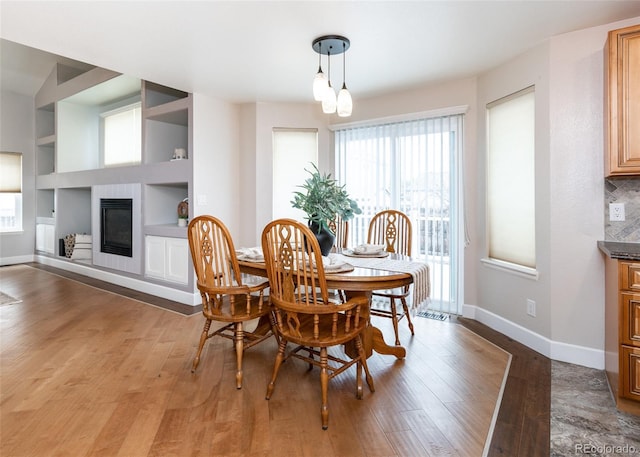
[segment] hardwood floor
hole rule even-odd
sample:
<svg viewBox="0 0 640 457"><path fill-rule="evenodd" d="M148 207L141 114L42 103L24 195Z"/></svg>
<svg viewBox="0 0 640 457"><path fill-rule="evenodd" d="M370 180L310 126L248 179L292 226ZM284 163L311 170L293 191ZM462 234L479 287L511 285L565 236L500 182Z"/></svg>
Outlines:
<svg viewBox="0 0 640 457"><path fill-rule="evenodd" d="M277 348L274 339L245 353L243 390L235 390L235 357L230 341L215 338L206 345L197 374L189 372L203 322L200 313L188 316L143 303L139 295L135 300L96 288L106 286L73 281L34 265L18 265L0 268L1 290L23 300L21 304L0 306L0 456L54 455L75 456L189 456L481 456L487 446L488 455L530 456L549 455L548 424L544 444L544 386L533 380L537 364L525 360L530 354L514 356L491 443L491 425L511 355L478 335L500 340L500 335L470 320L437 321L415 318L416 334L412 339L404 326L400 336L408 351L406 360L375 354L368 360L377 392L365 392L362 400L356 400L354 370L349 370L332 380L329 387L329 430L320 429L318 370L307 372L307 365L294 360L282 367L272 399L263 399ZM388 319L376 320L386 335L394 334ZM504 337L500 343L518 355L518 344Z"/></svg>

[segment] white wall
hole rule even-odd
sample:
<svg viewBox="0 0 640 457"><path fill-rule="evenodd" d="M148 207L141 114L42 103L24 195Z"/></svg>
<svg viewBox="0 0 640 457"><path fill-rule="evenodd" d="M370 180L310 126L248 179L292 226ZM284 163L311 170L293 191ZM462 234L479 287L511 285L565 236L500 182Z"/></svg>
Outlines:
<svg viewBox="0 0 640 457"><path fill-rule="evenodd" d="M248 246L255 246L260 244L260 237L264 226L272 220L272 131L274 127L287 128L318 128L318 134L319 170L324 171L329 171L330 157L333 153L330 147L330 133L327 127L329 116L323 114L319 105L315 104L259 103L253 106L256 112L248 116L246 110L251 108L245 107L243 119L248 124L243 124L243 130L250 138L255 134L255 148L251 157L251 151L244 151L243 160L243 167L255 167L255 199L243 202L255 202L255 207L251 203L244 205L241 209L241 220L254 223L253 233L249 233L246 226L237 244ZM299 177L291 176L292 180L306 179L306 177Z"/></svg>
<svg viewBox="0 0 640 457"><path fill-rule="evenodd" d="M476 305L507 320L548 338L550 334L550 312L549 219L550 205L548 180L549 176L549 95L548 43L545 43L485 74L478 77L478 133L477 140L479 157L477 199L477 238L482 240L479 244L478 257L474 259L474 265L478 272L478 300ZM493 268L481 263L480 259L487 257L486 235L486 182L485 178L486 156L486 104L535 84L535 166L536 268L540 276L537 280ZM537 307L537 318L532 318L526 314L526 299L535 300Z"/></svg>
<svg viewBox="0 0 640 457"><path fill-rule="evenodd" d="M608 31L640 23L640 17L562 35L551 39L550 69L550 123L552 127L550 163L550 190L553 195L550 218L551 240L551 295L553 311L550 332L551 339L555 342L597 349L598 353L604 350L604 269L603 256L596 246L596 241L604 238L604 140L603 135L604 117L604 46ZM562 358L565 349L563 344L556 344L552 350L553 358Z"/></svg>
<svg viewBox="0 0 640 457"><path fill-rule="evenodd" d="M539 277L538 281L491 269L479 264L477 318L552 358L598 368L604 368L604 281L603 258L597 247L597 241L604 238L603 105L604 96L603 75L603 49L608 30L639 23L640 17L558 36L478 78L478 105L483 106L490 101L536 83L536 249ZM484 174L479 176L478 208L479 234L484 234ZM484 110L480 112L478 127L479 160L484 164ZM526 298L537 300L537 318L526 316Z"/></svg>
<svg viewBox="0 0 640 457"><path fill-rule="evenodd" d="M240 225L240 190L242 185L239 146L240 131L239 126L240 107L202 94L193 94L193 151L197 151L193 155L193 195L188 196L193 205L193 215L210 214L221 219L233 234L238 233Z"/></svg>
<svg viewBox="0 0 640 457"><path fill-rule="evenodd" d="M0 151L23 152L23 232L5 233L0 234L0 265L23 262L32 260L35 248L35 168L34 103L32 98L3 90L0 94Z"/></svg>

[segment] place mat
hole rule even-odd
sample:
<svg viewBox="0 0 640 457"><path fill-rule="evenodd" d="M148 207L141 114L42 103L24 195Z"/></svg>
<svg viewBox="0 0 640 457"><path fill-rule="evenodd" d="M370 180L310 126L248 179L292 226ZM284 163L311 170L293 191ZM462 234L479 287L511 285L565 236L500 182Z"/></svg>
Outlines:
<svg viewBox="0 0 640 457"><path fill-rule="evenodd" d="M429 302L430 292L430 276L429 267L426 263L416 261L387 258L366 258L362 256L356 256L347 258L356 267L393 271L411 274L413 278L413 298L412 311L417 312L424 311Z"/></svg>
<svg viewBox="0 0 640 457"><path fill-rule="evenodd" d="M384 251L376 253L365 253L359 254L361 253L356 253L351 249L346 249L341 252L341 253L346 256L350 257L363 258L383 258L388 256L390 252Z"/></svg>
<svg viewBox="0 0 640 457"><path fill-rule="evenodd" d="M5 293L0 291L0 306L7 305L17 304L22 302L22 300L18 299L15 298Z"/></svg>

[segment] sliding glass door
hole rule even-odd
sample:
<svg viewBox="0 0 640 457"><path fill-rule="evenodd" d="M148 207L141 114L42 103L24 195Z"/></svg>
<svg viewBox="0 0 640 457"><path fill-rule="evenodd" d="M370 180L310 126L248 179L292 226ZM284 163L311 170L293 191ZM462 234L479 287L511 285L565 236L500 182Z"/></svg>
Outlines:
<svg viewBox="0 0 640 457"><path fill-rule="evenodd" d="M363 212L350 222L349 245L353 246L366 242L368 223L374 214L385 209L396 209L408 214L413 226L412 250L413 257L427 262L430 266L431 294L430 309L450 313L460 313L458 286L461 267L459 260L461 231L461 168L463 115L455 115L341 129L336 130L336 175L338 180L345 184L350 196L357 201Z"/></svg>

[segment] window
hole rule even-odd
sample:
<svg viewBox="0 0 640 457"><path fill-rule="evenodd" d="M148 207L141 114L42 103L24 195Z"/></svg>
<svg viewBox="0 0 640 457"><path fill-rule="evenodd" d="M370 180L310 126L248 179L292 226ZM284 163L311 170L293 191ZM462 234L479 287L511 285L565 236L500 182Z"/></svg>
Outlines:
<svg viewBox="0 0 640 457"><path fill-rule="evenodd" d="M0 152L0 232L18 231L22 231L22 154L13 152Z"/></svg>
<svg viewBox="0 0 640 457"><path fill-rule="evenodd" d="M102 114L104 138L103 151L104 149L104 166L117 166L122 165L137 164L141 162L141 102L137 103L113 110Z"/></svg>
<svg viewBox="0 0 640 457"><path fill-rule="evenodd" d="M273 191L272 198L273 218L283 218L287 217L302 221L306 216L301 210L293 208L290 202L294 199L294 192L300 190L297 186L302 185L308 176L304 169L311 170L311 162L317 165L318 157L318 134L316 129L273 129Z"/></svg>
<svg viewBox="0 0 640 457"><path fill-rule="evenodd" d="M533 86L487 105L487 210L488 254L490 259L504 262L531 269L536 268L535 242L535 93Z"/></svg>
<svg viewBox="0 0 640 457"><path fill-rule="evenodd" d="M354 246L366 242L369 222L375 213L385 209L397 209L408 215L412 223L412 256L425 261L430 265L431 297L429 308L438 311L459 313L461 304L458 277L461 264L459 232L462 206L460 177L461 173L460 161L462 157L463 114L426 118L335 130L337 181L346 185L346 189L364 212L350 221L348 246Z"/></svg>

